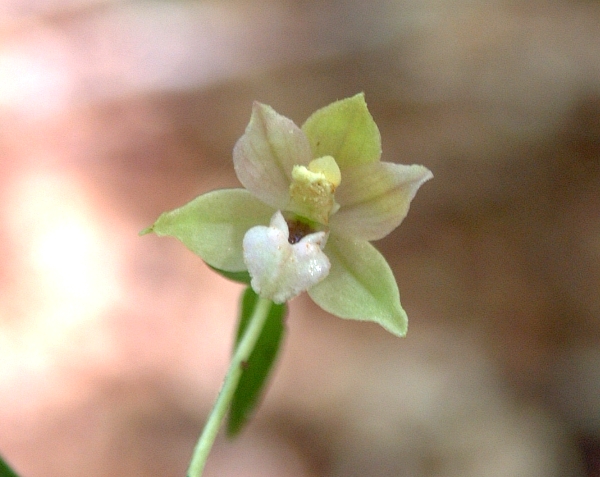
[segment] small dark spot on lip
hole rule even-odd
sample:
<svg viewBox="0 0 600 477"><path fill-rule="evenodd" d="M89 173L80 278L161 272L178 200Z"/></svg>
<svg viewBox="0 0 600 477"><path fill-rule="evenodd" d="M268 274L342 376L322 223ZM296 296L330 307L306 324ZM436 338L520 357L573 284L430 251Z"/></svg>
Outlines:
<svg viewBox="0 0 600 477"><path fill-rule="evenodd" d="M289 232L288 243L293 244L298 243L303 237L309 234L314 232L311 227L307 224L296 220L288 221Z"/></svg>

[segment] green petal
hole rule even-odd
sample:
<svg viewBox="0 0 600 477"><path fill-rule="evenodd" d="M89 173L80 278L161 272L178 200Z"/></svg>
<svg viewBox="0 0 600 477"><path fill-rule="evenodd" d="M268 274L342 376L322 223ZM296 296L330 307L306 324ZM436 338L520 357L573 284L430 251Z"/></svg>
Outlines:
<svg viewBox="0 0 600 477"><path fill-rule="evenodd" d="M309 117L302 127L310 142L313 157L332 156L342 170L342 184L343 182L343 169L351 166L379 161L381 154L381 137L377 126L367 108L363 92L352 97L338 101L318 110Z"/></svg>
<svg viewBox="0 0 600 477"><path fill-rule="evenodd" d="M380 239L386 236L400 224L407 214L411 202L420 186L426 181L433 177L431 172L425 167L418 165L404 165L382 162L377 162L344 170L341 183L335 194L336 200L341 206L338 212L330 217L330 226L333 233L371 241Z"/></svg>
<svg viewBox="0 0 600 477"><path fill-rule="evenodd" d="M227 426L227 434L231 437L237 435L247 421L257 404L266 384L268 376L276 359L283 339L284 329L283 321L287 308L286 303L279 305L273 304L255 347L243 369L242 375L235 391L231 404ZM248 286L243 295L240 318L236 340L236 345L240 341L251 317L259 296Z"/></svg>
<svg viewBox="0 0 600 477"><path fill-rule="evenodd" d="M347 239L331 235L325 249L331 263L331 269L328 277L307 291L315 303L328 312L342 318L376 322L392 333L398 336L405 336L407 329L408 319L401 305L397 285L392 272L384 257L367 241Z"/></svg>
<svg viewBox="0 0 600 477"><path fill-rule="evenodd" d="M153 232L160 236L172 236L177 238L212 267L231 272L247 270L243 260L242 242L244 235L251 227L261 224L268 224L274 210L257 199L244 189L224 189L210 192L200 196L178 209L163 213L152 226L141 233Z"/></svg>
<svg viewBox="0 0 600 477"><path fill-rule="evenodd" d="M307 165L312 158L309 142L302 130L289 119L277 113L269 106L256 102L253 106L252 116L243 136L239 139L234 148L233 155L234 166L239 180L253 195L276 209L283 210L289 201L289 188L291 181L291 174L294 165Z"/></svg>

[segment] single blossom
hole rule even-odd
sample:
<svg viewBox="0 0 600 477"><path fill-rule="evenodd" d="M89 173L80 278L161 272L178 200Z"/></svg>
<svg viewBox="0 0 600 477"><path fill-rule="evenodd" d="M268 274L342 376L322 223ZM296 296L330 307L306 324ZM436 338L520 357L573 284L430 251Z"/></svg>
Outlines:
<svg viewBox="0 0 600 477"><path fill-rule="evenodd" d="M380 161L381 141L379 131L367 108L363 93L325 106L313 113L301 128L266 105L255 102L250 121L244 134L235 145L233 155L235 171L245 189L216 190L200 196L182 207L162 214L154 225L144 231L176 237L214 268L228 276L244 279L249 272L252 288L261 296L282 304L305 290L323 310L344 318L377 322L393 333L402 336L407 332L407 317L401 306L398 289L392 271L383 257L369 242L386 236L399 225L406 215L411 201L421 185L433 176L428 169L419 165L402 165Z"/></svg>

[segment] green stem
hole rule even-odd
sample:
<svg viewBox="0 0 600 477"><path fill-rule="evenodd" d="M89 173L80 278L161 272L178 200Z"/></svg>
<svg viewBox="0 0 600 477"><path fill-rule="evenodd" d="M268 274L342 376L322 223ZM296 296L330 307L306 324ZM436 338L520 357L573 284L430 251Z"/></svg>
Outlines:
<svg viewBox="0 0 600 477"><path fill-rule="evenodd" d="M208 456L219 430L221 424L230 405L243 369L243 363L247 361L260 335L270 310L272 304L270 300L259 298L244 334L236 349L217 399L209 416L202 433L194 450L193 456L188 470L187 477L201 477Z"/></svg>

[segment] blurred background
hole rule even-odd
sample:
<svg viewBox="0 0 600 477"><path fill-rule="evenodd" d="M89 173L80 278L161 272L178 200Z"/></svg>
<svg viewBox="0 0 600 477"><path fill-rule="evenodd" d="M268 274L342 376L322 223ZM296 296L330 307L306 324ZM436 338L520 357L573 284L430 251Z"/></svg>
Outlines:
<svg viewBox="0 0 600 477"><path fill-rule="evenodd" d="M205 477L428 477L599 477L600 466L600 1L311 0L0 0L0 452L25 477L184 476L195 443L228 365L240 287L217 276L176 240L136 234L162 213L214 188L238 186L231 163L231 149L249 121L252 100L260 100L300 124L317 108L362 90L383 136L383 160L427 165L436 177L417 194L404 225L377 244L392 264L410 320L409 336L398 340L376 325L344 321L325 314L304 296L292 301L285 344L264 403L239 441L217 440Z"/></svg>

